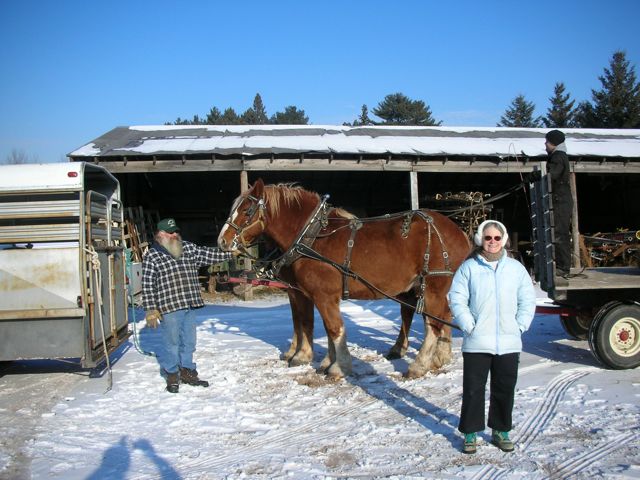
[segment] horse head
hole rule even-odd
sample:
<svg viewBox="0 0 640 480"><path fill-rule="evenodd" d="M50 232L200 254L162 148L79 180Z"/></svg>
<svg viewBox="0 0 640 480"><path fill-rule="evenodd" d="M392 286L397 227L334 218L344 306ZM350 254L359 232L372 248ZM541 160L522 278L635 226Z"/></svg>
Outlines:
<svg viewBox="0 0 640 480"><path fill-rule="evenodd" d="M264 198L264 183L262 179L258 179L249 190L237 197L233 204L228 218L218 237L218 244L221 249L228 251L234 251L248 247L265 229L265 218L266 202Z"/></svg>

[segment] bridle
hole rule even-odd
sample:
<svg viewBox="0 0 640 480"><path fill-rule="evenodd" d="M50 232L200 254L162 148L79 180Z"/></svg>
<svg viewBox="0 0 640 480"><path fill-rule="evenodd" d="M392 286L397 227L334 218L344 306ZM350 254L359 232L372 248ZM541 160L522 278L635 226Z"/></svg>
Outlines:
<svg viewBox="0 0 640 480"><path fill-rule="evenodd" d="M244 224L240 226L234 223L232 219L237 211L243 203L243 201L239 202L238 206L233 210L225 223L236 231L231 243L230 250L235 250L241 248L244 250L249 246L244 237L244 233L248 230L259 224L262 232L266 227L264 220L266 207L264 199L255 197L249 194L242 200L247 199L252 201L252 203L246 211L246 218ZM254 219L257 213L257 219Z"/></svg>

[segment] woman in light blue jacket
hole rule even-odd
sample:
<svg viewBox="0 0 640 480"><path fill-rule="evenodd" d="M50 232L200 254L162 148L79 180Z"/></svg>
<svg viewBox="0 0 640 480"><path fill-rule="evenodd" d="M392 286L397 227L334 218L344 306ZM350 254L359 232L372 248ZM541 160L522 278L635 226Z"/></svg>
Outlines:
<svg viewBox="0 0 640 480"><path fill-rule="evenodd" d="M508 256L504 247L509 237L505 225L492 219L482 223L474 237L474 242L477 247L455 273L448 296L449 304L455 322L461 329L464 336L462 345L463 359L463 395L459 427L459 431L465 435L463 453L475 453L477 433L485 429L485 392L488 373L491 372L488 425L492 430L492 442L503 451L513 451L514 447L508 433L512 428L512 414L520 353L522 349L521 335L528 329L535 313L536 297L532 281L527 271L521 263Z"/></svg>

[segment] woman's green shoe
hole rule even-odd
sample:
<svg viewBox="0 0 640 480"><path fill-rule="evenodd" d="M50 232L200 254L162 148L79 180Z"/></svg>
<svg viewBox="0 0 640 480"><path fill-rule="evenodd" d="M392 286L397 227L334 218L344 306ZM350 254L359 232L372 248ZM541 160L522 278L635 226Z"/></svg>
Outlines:
<svg viewBox="0 0 640 480"><path fill-rule="evenodd" d="M464 437L464 443L463 447L462 452L466 454L472 454L476 453L476 441L477 437L476 433L467 433Z"/></svg>
<svg viewBox="0 0 640 480"><path fill-rule="evenodd" d="M514 450L514 446L513 442L509 438L509 434L510 433L496 430L492 430L492 443L500 449L505 452L511 452Z"/></svg>

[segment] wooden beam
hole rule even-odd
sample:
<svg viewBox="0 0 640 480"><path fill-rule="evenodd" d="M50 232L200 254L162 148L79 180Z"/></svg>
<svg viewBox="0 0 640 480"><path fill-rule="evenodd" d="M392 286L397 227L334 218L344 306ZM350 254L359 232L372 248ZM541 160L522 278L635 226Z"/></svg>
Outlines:
<svg viewBox="0 0 640 480"><path fill-rule="evenodd" d="M570 172L569 177L571 194L573 201L573 208L571 220L571 230L573 250L571 265L575 267L580 267L580 246L579 244L580 240L578 220L578 211L577 190L575 174L574 172Z"/></svg>
<svg viewBox="0 0 640 480"><path fill-rule="evenodd" d="M419 209L419 203L418 180L418 172L414 171L409 172L410 178L410 186L411 210L415 210Z"/></svg>
<svg viewBox="0 0 640 480"><path fill-rule="evenodd" d="M240 187L241 193L245 192L249 189L248 174L246 170L240 171ZM253 299L253 287L249 284L245 284L243 291L243 299L246 301ZM248 271L250 271L252 267L251 263L251 259L248 257L244 257L244 264L243 268Z"/></svg>
<svg viewBox="0 0 640 480"><path fill-rule="evenodd" d="M420 162L414 165L411 159L390 159L387 155L376 158L363 158L359 163L354 159L342 159L328 155L322 158L306 158L302 164L298 158L257 158L245 158L244 162L238 158L217 158L213 165L210 159L191 159L183 164L180 157L169 160L161 160L154 156L146 160L134 160L128 156L126 165L123 164L123 157L94 157L96 162L114 173L190 172L191 171L285 171L289 170L298 171L401 171L465 173L530 173L539 160L537 157L525 164L521 162L504 162L497 164L494 158L488 157L476 158L471 164L469 157L462 158L442 157L422 157ZM600 157L582 157L581 161L572 164L572 169L577 173L640 174L640 162L631 161L626 163L621 159L600 164ZM73 157L79 161L81 157Z"/></svg>

